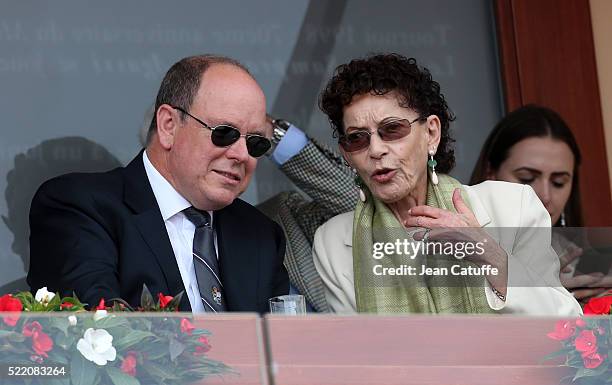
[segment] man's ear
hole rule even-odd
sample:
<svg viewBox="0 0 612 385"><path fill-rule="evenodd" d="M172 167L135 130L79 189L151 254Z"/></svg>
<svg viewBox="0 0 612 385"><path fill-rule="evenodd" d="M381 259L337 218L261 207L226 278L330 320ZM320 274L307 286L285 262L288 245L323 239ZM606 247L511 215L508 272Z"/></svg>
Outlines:
<svg viewBox="0 0 612 385"><path fill-rule="evenodd" d="M429 115L426 122L428 135L428 144L427 148L430 149L434 148L436 149L438 148L441 136L441 124L440 120L437 115Z"/></svg>
<svg viewBox="0 0 612 385"><path fill-rule="evenodd" d="M157 110L155 115L157 130L157 139L161 147L169 151L173 145L176 132L180 125L180 113L172 107L166 104L162 104Z"/></svg>

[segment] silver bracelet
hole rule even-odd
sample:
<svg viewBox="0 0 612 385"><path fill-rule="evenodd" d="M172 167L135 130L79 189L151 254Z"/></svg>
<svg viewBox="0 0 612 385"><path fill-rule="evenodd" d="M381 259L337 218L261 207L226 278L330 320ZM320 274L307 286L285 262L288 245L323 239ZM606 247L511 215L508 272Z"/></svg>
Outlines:
<svg viewBox="0 0 612 385"><path fill-rule="evenodd" d="M505 302L506 300L506 296L497 290L495 287L491 286L491 288L494 294L501 300Z"/></svg>

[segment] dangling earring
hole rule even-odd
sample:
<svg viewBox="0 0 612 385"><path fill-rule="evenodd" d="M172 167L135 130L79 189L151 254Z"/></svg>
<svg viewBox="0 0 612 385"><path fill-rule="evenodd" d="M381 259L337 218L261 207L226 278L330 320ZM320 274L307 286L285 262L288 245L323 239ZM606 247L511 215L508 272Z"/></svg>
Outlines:
<svg viewBox="0 0 612 385"><path fill-rule="evenodd" d="M564 212L561 213L560 222L560 226L562 227L566 227L566 223L565 214Z"/></svg>
<svg viewBox="0 0 612 385"><path fill-rule="evenodd" d="M366 195L364 191L363 190L363 181L357 172L354 168L352 170L355 175L354 180L355 185L358 189L359 195L361 202L365 202L366 200Z"/></svg>
<svg viewBox="0 0 612 385"><path fill-rule="evenodd" d="M435 166L437 165L437 161L434 159L435 151L434 149L430 149L429 152L429 159L427 163L428 167L430 168L431 174L431 180L433 184L434 185L438 185L438 177L435 171Z"/></svg>

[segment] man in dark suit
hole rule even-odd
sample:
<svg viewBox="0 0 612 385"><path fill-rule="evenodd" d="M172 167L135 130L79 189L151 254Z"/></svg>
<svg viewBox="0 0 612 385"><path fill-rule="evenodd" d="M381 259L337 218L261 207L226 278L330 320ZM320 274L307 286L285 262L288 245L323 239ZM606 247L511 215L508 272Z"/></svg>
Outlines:
<svg viewBox="0 0 612 385"><path fill-rule="evenodd" d="M71 174L56 178L43 184L33 199L30 214L31 238L31 259L28 282L33 291L44 286L68 295L74 290L82 301L94 306L100 299L123 298L132 305L138 305L143 283L155 294L173 295L185 290L180 309L186 311L268 311L268 298L288 293L288 276L283 264L285 242L281 228L253 207L237 198L247 187L259 157L268 150L270 133L265 122L265 98L260 87L242 65L229 58L205 55L186 58L172 66L164 78L159 90L146 147L128 166L105 173Z"/></svg>

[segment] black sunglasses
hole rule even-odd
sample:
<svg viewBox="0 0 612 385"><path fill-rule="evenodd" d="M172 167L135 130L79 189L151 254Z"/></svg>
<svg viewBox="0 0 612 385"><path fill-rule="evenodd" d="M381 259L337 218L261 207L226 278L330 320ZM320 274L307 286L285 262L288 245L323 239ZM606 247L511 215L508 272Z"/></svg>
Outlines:
<svg viewBox="0 0 612 385"><path fill-rule="evenodd" d="M211 139L213 144L219 147L226 147L231 145L237 141L241 137L245 137L247 150L250 156L257 158L265 154L270 149L271 145L270 139L258 134L241 134L238 129L230 125L222 124L212 127L180 107L172 106L171 107L187 115L211 131Z"/></svg>
<svg viewBox="0 0 612 385"><path fill-rule="evenodd" d="M417 121L426 119L427 118L422 116L410 121L407 119L395 119L384 123L380 126L377 129L378 134L383 141L393 141L407 136L411 131L411 125ZM347 152L353 152L367 148L370 144L372 132L365 130L355 130L347 134L340 136L338 140L340 146Z"/></svg>

